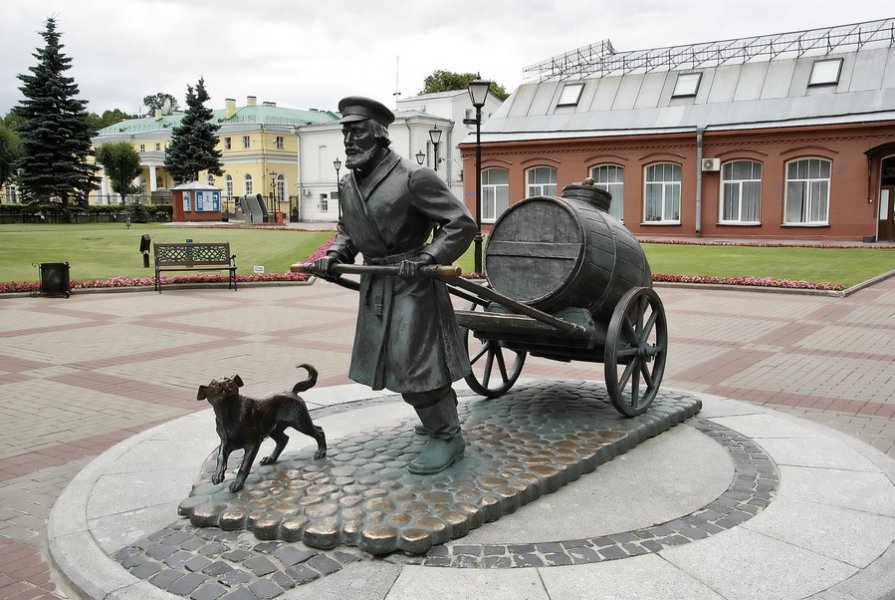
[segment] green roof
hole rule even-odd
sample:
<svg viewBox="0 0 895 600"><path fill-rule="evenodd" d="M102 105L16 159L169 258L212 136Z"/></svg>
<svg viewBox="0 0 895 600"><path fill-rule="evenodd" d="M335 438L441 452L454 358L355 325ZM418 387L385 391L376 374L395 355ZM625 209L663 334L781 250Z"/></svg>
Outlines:
<svg viewBox="0 0 895 600"><path fill-rule="evenodd" d="M281 125L300 126L321 124L335 122L339 119L338 113L313 109L305 110L280 107L267 104L238 107L234 115L227 119L223 109L213 111L213 120L220 124L253 123L268 125ZM128 119L100 129L97 135L101 136L145 132L168 129L172 129L180 124L185 113L175 113L157 118L153 116L132 119Z"/></svg>

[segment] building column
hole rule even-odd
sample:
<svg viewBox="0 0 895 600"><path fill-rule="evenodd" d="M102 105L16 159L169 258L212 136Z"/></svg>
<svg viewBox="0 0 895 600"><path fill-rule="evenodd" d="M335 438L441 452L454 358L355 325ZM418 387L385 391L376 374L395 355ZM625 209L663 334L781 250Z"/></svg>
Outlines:
<svg viewBox="0 0 895 600"><path fill-rule="evenodd" d="M157 187L156 182L156 165L149 165L149 172L150 192L156 191Z"/></svg>

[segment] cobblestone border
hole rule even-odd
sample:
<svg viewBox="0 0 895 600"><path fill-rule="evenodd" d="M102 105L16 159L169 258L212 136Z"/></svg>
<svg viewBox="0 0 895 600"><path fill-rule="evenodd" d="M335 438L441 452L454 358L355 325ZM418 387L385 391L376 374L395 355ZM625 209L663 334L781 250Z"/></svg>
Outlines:
<svg viewBox="0 0 895 600"><path fill-rule="evenodd" d="M753 517L770 504L779 484L778 470L769 455L750 439L710 420L694 417L686 423L717 441L730 455L734 465L734 477L728 489L716 499L694 512L651 527L596 537L529 544L463 544L441 545L420 556L391 555L384 560L392 563L455 568L517 568L574 565L626 558L656 552L702 539L737 526ZM302 544L277 541L260 541L250 532L194 527L186 521L178 521L113 555L131 574L173 594L195 600L251 600L275 598L290 589L335 573L350 563L370 557L354 549L326 551L309 548Z"/></svg>
<svg viewBox="0 0 895 600"><path fill-rule="evenodd" d="M458 544L437 546L421 557L390 556L386 561L435 567L470 568L504 568L562 566L600 562L658 552L666 548L683 545L735 527L750 519L770 504L779 484L779 474L774 462L762 448L745 436L709 420L695 417L686 422L716 441L730 454L734 464L734 478L726 491L707 505L689 514L651 527L596 537L530 544Z"/></svg>

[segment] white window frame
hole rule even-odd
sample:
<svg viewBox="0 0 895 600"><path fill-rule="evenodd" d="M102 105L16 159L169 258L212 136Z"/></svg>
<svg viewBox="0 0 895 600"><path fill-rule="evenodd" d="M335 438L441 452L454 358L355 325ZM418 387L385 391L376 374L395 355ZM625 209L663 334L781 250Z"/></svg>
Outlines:
<svg viewBox="0 0 895 600"><path fill-rule="evenodd" d="M231 149L231 136L230 138L229 136L224 138L224 149L228 149L227 150Z"/></svg>
<svg viewBox="0 0 895 600"><path fill-rule="evenodd" d="M250 147L250 137L251 136L246 135L242 136L242 148L245 149L249 149Z"/></svg>
<svg viewBox="0 0 895 600"><path fill-rule="evenodd" d="M644 175L643 224L680 224L681 176L681 166L675 163L667 162L661 162L646 166ZM650 219L650 212L648 206L651 200L658 200L659 219Z"/></svg>
<svg viewBox="0 0 895 600"><path fill-rule="evenodd" d="M244 195L249 195L253 193L253 183L252 179L251 174L245 174L243 179Z"/></svg>
<svg viewBox="0 0 895 600"><path fill-rule="evenodd" d="M557 192L557 183L556 185L557 171L555 168L546 166L538 166L526 170L526 196L555 196ZM539 178L539 176L547 181L533 181Z"/></svg>
<svg viewBox="0 0 895 600"><path fill-rule="evenodd" d="M286 183L284 174L279 174L276 183L277 197L281 202L287 199L285 192L286 192Z"/></svg>
<svg viewBox="0 0 895 600"><path fill-rule="evenodd" d="M210 187L215 185L215 181L214 176L213 174L208 174L207 177L207 183Z"/></svg>
<svg viewBox="0 0 895 600"><path fill-rule="evenodd" d="M843 58L832 58L830 59L819 59L814 61L809 79L808 86L834 85L839 83Z"/></svg>
<svg viewBox="0 0 895 600"><path fill-rule="evenodd" d="M494 223L503 211L507 209L509 205L509 172L504 168L494 168L482 169L481 204L481 222L486 223ZM491 183L492 174L502 173L506 181L500 182Z"/></svg>
<svg viewBox="0 0 895 600"><path fill-rule="evenodd" d="M284 149L285 145L285 140L284 136L276 136L275 141L275 145L277 149Z"/></svg>
<svg viewBox="0 0 895 600"><path fill-rule="evenodd" d="M801 157L787 162L785 166L785 191L783 225L808 226L822 226L829 225L829 210L832 161L819 157ZM799 219L792 219L796 208L790 205L794 202L799 202ZM793 167L797 171L804 169L802 173L796 172L793 177ZM813 166L817 167L816 174L812 176Z"/></svg>
<svg viewBox="0 0 895 600"><path fill-rule="evenodd" d="M734 225L760 225L762 168L762 164L757 161L746 159L736 159L724 163L721 167L719 202L719 224ZM744 193L756 188L758 196L755 212L756 219L747 219L743 218L744 213L749 211L744 211ZM735 178L731 176L736 164L750 163L752 171L752 178ZM735 202L735 213L725 218L725 209L728 199ZM736 198L729 198L731 194Z"/></svg>
<svg viewBox="0 0 895 600"><path fill-rule="evenodd" d="M701 82L702 72L694 73L679 73L676 79L674 89L672 93L672 98L685 97L692 97L696 96Z"/></svg>
<svg viewBox="0 0 895 600"><path fill-rule="evenodd" d="M614 164L600 164L590 168L590 176L595 182L595 186L608 192L612 198L608 213L623 222L624 204L624 167Z"/></svg>
<svg viewBox="0 0 895 600"><path fill-rule="evenodd" d="M581 82L575 82L573 83L567 83L564 85L557 103L557 107L568 106L577 106L581 96L585 84Z"/></svg>
<svg viewBox="0 0 895 600"><path fill-rule="evenodd" d="M224 179L225 191L225 198L232 199L233 195L233 179L230 174L226 174Z"/></svg>

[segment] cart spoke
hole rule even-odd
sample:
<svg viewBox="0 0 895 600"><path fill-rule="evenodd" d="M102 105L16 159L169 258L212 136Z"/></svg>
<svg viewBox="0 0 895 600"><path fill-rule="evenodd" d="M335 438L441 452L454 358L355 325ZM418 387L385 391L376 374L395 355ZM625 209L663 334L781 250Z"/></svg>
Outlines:
<svg viewBox="0 0 895 600"><path fill-rule="evenodd" d="M474 364L483 356L488 352L489 348L487 343L482 346L482 348L475 356L470 358L470 364Z"/></svg>
<svg viewBox="0 0 895 600"><path fill-rule="evenodd" d="M644 327L643 335L643 339L646 339L652 332L656 322L658 318L658 314L656 311L652 311Z"/></svg>
<svg viewBox="0 0 895 600"><path fill-rule="evenodd" d="M626 367L624 371L618 381L618 386L620 390L625 388L631 376L635 371L635 367L639 367L640 360L632 360Z"/></svg>
<svg viewBox="0 0 895 600"><path fill-rule="evenodd" d="M648 306L649 300L645 295L638 300L637 313L636 312L637 320L637 326L636 330L639 339L643 339L644 335L644 325L643 318L646 312Z"/></svg>
<svg viewBox="0 0 895 600"><path fill-rule="evenodd" d="M489 386L492 368L493 366L495 353L489 346L488 348L487 359L485 365L485 367L482 378L482 382L485 387Z"/></svg>
<svg viewBox="0 0 895 600"><path fill-rule="evenodd" d="M629 319L625 318L622 323L622 330L627 338L629 343L635 346L639 346L640 339L639 338L634 330L633 326Z"/></svg>
<svg viewBox="0 0 895 600"><path fill-rule="evenodd" d="M502 382L506 383L509 379L504 358L503 353L502 347L498 346L496 348L495 355L500 373Z"/></svg>
<svg viewBox="0 0 895 600"><path fill-rule="evenodd" d="M640 369L634 371L632 380L631 393L631 404L632 408L636 408L639 404L640 384L639 379ZM642 361L637 361L641 362L642 365Z"/></svg>
<svg viewBox="0 0 895 600"><path fill-rule="evenodd" d="M652 374L648 368L649 364L645 361L640 361L640 371L643 376L645 385L648 390L653 388L653 381Z"/></svg>

